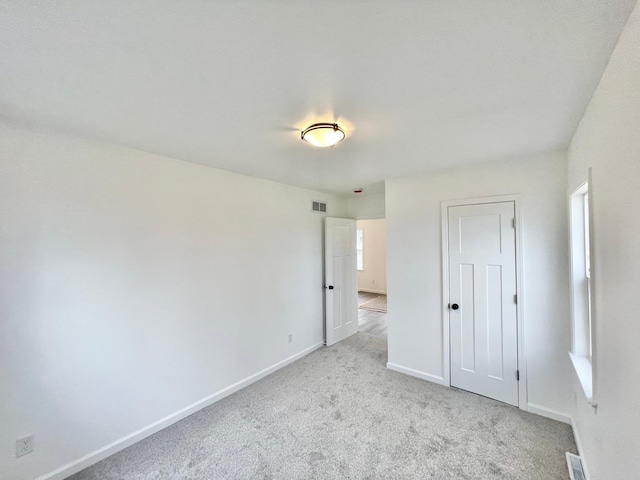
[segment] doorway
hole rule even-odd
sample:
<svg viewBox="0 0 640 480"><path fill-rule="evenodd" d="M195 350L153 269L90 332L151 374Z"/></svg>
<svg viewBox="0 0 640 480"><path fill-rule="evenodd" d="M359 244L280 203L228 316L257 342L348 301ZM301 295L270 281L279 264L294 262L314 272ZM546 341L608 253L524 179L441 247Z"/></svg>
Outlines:
<svg viewBox="0 0 640 480"><path fill-rule="evenodd" d="M356 245L357 257L358 314L359 331L365 333L381 337L387 338L387 299L386 276L386 241L385 218L360 220L356 221L357 237Z"/></svg>
<svg viewBox="0 0 640 480"><path fill-rule="evenodd" d="M443 203L443 291L444 309L443 316L447 342L448 383L453 386L519 407L524 400L520 362L521 321L517 295L519 268L518 264L517 205L515 198L493 198Z"/></svg>

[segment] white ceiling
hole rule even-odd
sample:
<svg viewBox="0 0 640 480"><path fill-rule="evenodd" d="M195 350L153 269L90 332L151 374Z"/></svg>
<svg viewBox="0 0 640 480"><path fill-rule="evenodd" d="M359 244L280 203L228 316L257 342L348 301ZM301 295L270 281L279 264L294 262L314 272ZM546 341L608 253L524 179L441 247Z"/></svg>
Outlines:
<svg viewBox="0 0 640 480"><path fill-rule="evenodd" d="M597 83L635 0L474 0L367 1L293 0L127 0L117 1L89 0L44 1L4 0L0 1L0 116L8 119L304 187L343 194L362 186L368 194L382 191L384 178L408 176L450 166L566 148ZM345 141L331 149L317 149L301 141L298 131L312 122L338 120L348 133Z"/></svg>

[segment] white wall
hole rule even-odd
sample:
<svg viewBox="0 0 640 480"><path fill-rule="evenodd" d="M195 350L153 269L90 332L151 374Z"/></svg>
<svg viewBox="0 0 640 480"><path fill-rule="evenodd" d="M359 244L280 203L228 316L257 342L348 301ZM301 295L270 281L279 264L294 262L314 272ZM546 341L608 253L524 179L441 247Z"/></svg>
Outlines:
<svg viewBox="0 0 640 480"><path fill-rule="evenodd" d="M521 236L524 249L523 267L524 283L520 300L524 302L524 314L528 383L528 402L531 410L567 420L571 405L571 372L567 352L571 343L569 315L568 264L566 190L566 154L562 152L517 161L499 162L438 172L424 177L393 180L386 183L388 319L389 362L427 378L441 379L444 375L442 316L441 201L508 194L522 194L523 211Z"/></svg>
<svg viewBox="0 0 640 480"><path fill-rule="evenodd" d="M31 479L72 462L292 356L322 343L322 215L311 212L311 199L328 200L330 215L345 216L347 201L313 192L128 149L23 131L0 124L0 472L3 480ZM31 433L36 435L36 451L18 460L14 456L15 438ZM287 334L292 333L295 341L288 345Z"/></svg>
<svg viewBox="0 0 640 480"><path fill-rule="evenodd" d="M589 473L589 480L608 480L616 478L640 478L638 459L640 450L640 271L640 6L636 6L612 56L598 88L571 143L569 150L569 190L573 190L587 178L587 168L592 167L592 189L595 256L592 261L596 309L594 313L595 333L594 338L596 355L595 378L597 412L587 405L580 387L576 387L577 406L573 416L575 434Z"/></svg>
<svg viewBox="0 0 640 480"><path fill-rule="evenodd" d="M364 271L358 271L358 290L386 294L386 232L384 219L373 219L371 220L357 220L357 230L363 230L363 249Z"/></svg>
<svg viewBox="0 0 640 480"><path fill-rule="evenodd" d="M359 194L354 196L349 197L347 201L348 207L348 214L349 218L362 219L367 219L384 218L385 214L385 194L375 194L367 195Z"/></svg>

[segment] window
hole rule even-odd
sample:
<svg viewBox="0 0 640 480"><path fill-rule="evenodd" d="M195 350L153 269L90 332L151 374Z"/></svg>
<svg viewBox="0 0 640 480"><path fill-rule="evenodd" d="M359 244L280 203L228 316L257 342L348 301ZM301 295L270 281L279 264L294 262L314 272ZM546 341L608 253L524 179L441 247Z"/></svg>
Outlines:
<svg viewBox="0 0 640 480"><path fill-rule="evenodd" d="M587 321L585 327L587 327L586 338L587 344L585 348L585 352L590 358L592 355L592 324L591 320L592 316L591 311L591 272L590 249L589 226L589 200L588 185L587 187L587 192L582 195L583 202L584 230L584 254L585 276L584 280L586 292L587 313Z"/></svg>
<svg viewBox="0 0 640 480"><path fill-rule="evenodd" d="M363 230L356 230L356 240L357 262L357 270L362 271L364 270L363 249Z"/></svg>
<svg viewBox="0 0 640 480"><path fill-rule="evenodd" d="M580 356L591 357L592 353L591 314L591 276L590 253L589 224L589 201L588 184L584 183L571 197L571 263L573 303L572 307L573 317L573 353Z"/></svg>
<svg viewBox="0 0 640 480"><path fill-rule="evenodd" d="M593 404L593 371L592 367L593 345L593 328L591 303L592 287L591 250L590 227L590 207L589 186L586 181L570 197L570 236L571 258L571 285L573 337L571 359L588 402Z"/></svg>

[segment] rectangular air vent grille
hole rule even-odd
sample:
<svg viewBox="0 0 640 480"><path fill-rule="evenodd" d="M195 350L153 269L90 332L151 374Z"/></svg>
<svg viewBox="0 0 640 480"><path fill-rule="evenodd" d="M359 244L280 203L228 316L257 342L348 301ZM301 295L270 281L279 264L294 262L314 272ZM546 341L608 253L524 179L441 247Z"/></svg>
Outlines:
<svg viewBox="0 0 640 480"><path fill-rule="evenodd" d="M312 202L312 211L317 212L326 213L327 209L327 205L325 202L313 201Z"/></svg>
<svg viewBox="0 0 640 480"><path fill-rule="evenodd" d="M582 464L580 457L570 453L566 452L567 463L571 480L586 480Z"/></svg>

